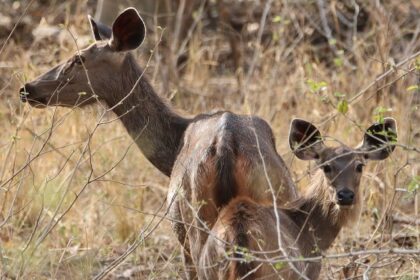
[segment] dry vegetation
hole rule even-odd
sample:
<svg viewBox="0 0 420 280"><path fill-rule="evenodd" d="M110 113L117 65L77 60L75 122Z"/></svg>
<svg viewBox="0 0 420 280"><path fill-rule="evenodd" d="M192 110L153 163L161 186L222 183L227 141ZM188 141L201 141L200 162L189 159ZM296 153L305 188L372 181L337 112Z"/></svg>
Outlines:
<svg viewBox="0 0 420 280"><path fill-rule="evenodd" d="M235 72L230 54L228 39L232 31L222 24L215 29L206 15L194 26L188 50L188 60L177 82L163 78L167 66L160 60L163 53L154 52L148 72L150 80L160 94L169 98L176 108L192 115L217 109L224 109L239 113L260 115L270 123L275 133L279 153L286 159L300 188L305 186L312 166L294 159L287 145L288 126L294 116L315 122L323 133L354 147L360 141L365 128L376 119L392 115L398 122L399 141L397 151L385 162L368 164L363 181L364 207L360 220L354 228L344 230L329 251L323 265L322 279L420 279L420 273L420 129L420 95L419 91L420 59L420 5L417 1L349 1L346 9L340 1L273 1L264 25L260 24L262 13L245 25L242 36L244 41L244 67ZM41 111L19 102L18 90L25 80L30 80L73 53L77 48L73 36L80 48L90 41L86 12L93 13L94 4L89 1L5 1L0 2L0 251L0 279L86 279L98 274L134 245L134 251L108 276L112 279L177 279L183 277L179 246L165 217L165 202L168 179L147 162L114 115L109 114L107 124L98 126L98 119L104 110L104 106L97 105L84 109L47 108ZM162 29L149 25L149 41L138 50L139 61L147 61ZM342 257L334 255L353 251L361 253ZM391 247L400 249L398 253L387 252ZM257 34L262 25L265 32Z"/></svg>

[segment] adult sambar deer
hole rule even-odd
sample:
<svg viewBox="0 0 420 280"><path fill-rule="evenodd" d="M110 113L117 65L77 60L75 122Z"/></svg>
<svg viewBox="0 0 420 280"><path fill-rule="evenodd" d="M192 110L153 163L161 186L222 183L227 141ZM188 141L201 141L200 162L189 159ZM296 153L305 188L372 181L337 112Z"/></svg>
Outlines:
<svg viewBox="0 0 420 280"><path fill-rule="evenodd" d="M143 21L135 9L129 8L122 12L116 19L111 28L89 17L92 32L96 41L92 44L74 55L66 61L54 67L34 80L25 84L20 90L21 100L33 106L38 107L52 106L81 107L100 101L105 103L120 119L129 133L148 160L163 173L169 177L175 159L182 136L186 128L192 120L179 116L168 106L165 100L157 95L143 74L143 70L138 64L130 51L135 49L141 45L145 37L146 31Z"/></svg>
<svg viewBox="0 0 420 280"><path fill-rule="evenodd" d="M172 177L170 193L168 199L171 215L176 222L184 220L184 212L191 210L181 207L178 183L186 195L199 192L199 200L203 202L203 206L199 211L199 217L210 226L215 223L220 209L228 204L231 198L248 193L256 201L279 205L295 199L297 195L291 176L283 160L277 153L271 128L265 121L255 116L247 116L224 112L199 115L193 118L185 118L175 113L163 98L159 97L143 75L143 71L130 51L140 46L145 36L145 26L136 9L130 8L121 13L110 28L90 18L90 22L96 42L77 53L73 57L30 82L25 84L20 91L22 101L36 107L55 106L80 107L100 101L106 103L121 120L127 130L149 161L165 174ZM192 264L190 247L186 239L189 226L175 222L174 227L177 237L185 247L186 264ZM212 157L217 158L212 170L198 169ZM230 185L231 179L236 177L237 186ZM178 163L176 172L172 171L176 159ZM197 187L200 182L204 183L199 191ZM195 275L193 267L190 275ZM201 239L200 242L204 245L205 239ZM192 166L199 168L193 170Z"/></svg>
<svg viewBox="0 0 420 280"><path fill-rule="evenodd" d="M25 84L20 90L21 100L35 107L55 106L80 107L100 101L106 103L121 120L129 133L148 160L163 173L169 176L183 141L184 132L187 128L204 119L212 120L215 125L214 130L222 129L227 130L232 134L238 135L238 139L245 147L250 156L254 157L258 154L254 132L260 139L260 148L266 159L267 164L270 171L269 176L276 188L284 189L280 201L288 201L296 196L294 185L290 175L282 159L277 155L273 141L274 137L271 129L266 122L256 116L242 116L226 112L199 115L194 118L186 118L179 115L172 110L165 99L156 94L153 88L144 76L143 70L138 64L134 56L130 51L139 47L145 38L146 30L143 20L134 8L128 8L117 17L111 28L89 17L92 31L96 41L66 61L54 67L34 80Z"/></svg>
<svg viewBox="0 0 420 280"><path fill-rule="evenodd" d="M178 201L184 224L193 224L188 233L188 239L200 279L317 279L321 269L321 261L305 261L301 259L317 256L330 247L343 226L349 225L357 219L361 210L362 198L360 183L364 166L368 160L384 160L394 150L396 138L396 121L386 117L383 123L375 123L366 132L361 146L355 149L342 145L327 148L317 128L309 122L298 119L292 121L289 136L290 146L297 157L304 160L314 160L319 167L303 195L287 207L274 208L256 180L250 184L249 177L252 169L248 169L248 163L253 160L236 148L235 140L229 135L212 134L209 130L210 139L205 139L195 130L187 130L183 148L174 167L174 175L172 179L172 188L176 188L180 183L187 199ZM208 209L209 201L217 201L222 198L229 203L218 212ZM236 196L229 200L230 193L217 190L228 189L235 190ZM199 229L204 224L212 229L206 233ZM183 170L178 174L178 167ZM287 262L291 258L295 262Z"/></svg>

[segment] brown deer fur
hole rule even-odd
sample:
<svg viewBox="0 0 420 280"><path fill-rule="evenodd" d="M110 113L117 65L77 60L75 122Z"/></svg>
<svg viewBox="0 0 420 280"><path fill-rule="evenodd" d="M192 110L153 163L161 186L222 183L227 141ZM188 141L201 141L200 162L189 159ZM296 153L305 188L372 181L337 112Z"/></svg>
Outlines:
<svg viewBox="0 0 420 280"><path fill-rule="evenodd" d="M294 120L291 127L291 148L295 142L304 148L293 148L295 153L300 159L315 159L320 168L312 178L310 185L300 197L286 207L277 208L281 245L278 241L277 221L275 208L262 199L257 199L250 193L242 193L231 200L218 214L217 221L207 224L212 230L202 239L197 233L189 236L191 244L197 246L190 251L198 257L198 273L200 279L292 279L317 279L321 269L321 261L299 261L288 264L287 258L295 259L317 256L330 247L343 226L350 225L359 217L362 204L362 196L359 187L363 166L368 159L380 160L386 158L394 148L392 143L396 138L396 127L394 119L385 119L384 124L373 124L366 133L363 146L357 149L352 149L342 145L335 148L326 147L321 140L318 130L309 123L301 120ZM206 199L193 191L196 187L191 187L190 204L194 205L198 198ZM312 132L316 136L309 137L307 132ZM212 166L217 160L207 161ZM232 181L230 186L237 186L236 182ZM204 216L198 211L199 218ZM383 136L386 131L390 136ZM259 189L255 186L249 189ZM206 240L204 245L200 242Z"/></svg>
<svg viewBox="0 0 420 280"><path fill-rule="evenodd" d="M118 16L111 29L90 19L93 33L98 41L23 87L20 92L22 100L36 106L58 105L63 106L82 106L99 100L104 102L116 113L147 158L160 170L171 178L168 196L169 214L174 222L174 231L183 247L186 267L190 278L195 278L197 269L201 278L235 278L247 275L247 279L254 279L258 276L269 277L273 272L272 266L254 261L237 262L224 257L229 248L243 248L250 252L270 251L269 256L281 255L277 248L276 209L282 222L280 234L284 249L282 253L294 256L310 256L328 248L343 225L358 216L361 201L359 189L361 171L356 172L366 159L385 159L393 149L381 147L390 140L382 131L396 131L393 119L386 119L384 124L375 124L365 136L363 146L355 150L346 147L332 148L325 147L316 128L305 121L294 120L290 134L290 144L298 158L316 160L325 173L316 175L307 193L298 199L289 171L276 150L272 130L265 121L255 116L244 116L226 112L200 115L192 119L184 118L173 112L163 99L158 96L143 76L143 72L129 51L138 47L145 37L145 25L135 9L129 8ZM311 277L319 273L320 264L300 262L293 269ZM296 274L287 268L276 272L292 277ZM275 208L291 200L295 200L288 209ZM233 250L233 257L243 256L237 250ZM330 172L325 171L327 164L331 168Z"/></svg>
<svg viewBox="0 0 420 280"><path fill-rule="evenodd" d="M276 152L273 135L270 128L266 122L254 116L240 116L227 112L221 112L210 117L204 118L191 124L185 132L184 142L175 164L171 178L168 197L169 214L173 220L180 221L173 224L174 230L185 249L186 267L198 265L201 252L206 241L210 230L218 219L219 211L235 197L249 197L263 205L273 205L273 196L270 190L270 183L274 190L277 203L282 204L296 197L287 168ZM190 270L190 278L195 278L195 267ZM264 168L266 168L269 178L264 175ZM259 156L258 145L263 158Z"/></svg>
<svg viewBox="0 0 420 280"><path fill-rule="evenodd" d="M220 112L212 114L203 114L191 119L182 117L172 111L163 99L157 95L143 75L143 71L129 51L139 47L145 34L144 24L136 11L131 8L126 10L115 20L112 29L90 18L93 33L97 42L82 50L67 61L59 65L25 85L20 91L22 100L33 106L42 107L54 105L61 106L82 106L93 103L99 100L105 103L115 112L146 157L161 171L171 177L168 205L171 217L176 221L182 221L174 224L175 233L185 249L185 260L193 278L195 274L194 264L198 264L198 250L205 244L207 233L190 229L184 222L211 228L216 221L220 209L228 204L234 196L248 196L263 204L272 204L274 196L275 203L283 204L296 198L297 194L290 174L284 162L277 153L271 128L265 121L255 116L238 115L228 112ZM196 219L190 207L198 209L198 216L204 224ZM269 186L276 192L273 197ZM266 169L268 176L264 175Z"/></svg>

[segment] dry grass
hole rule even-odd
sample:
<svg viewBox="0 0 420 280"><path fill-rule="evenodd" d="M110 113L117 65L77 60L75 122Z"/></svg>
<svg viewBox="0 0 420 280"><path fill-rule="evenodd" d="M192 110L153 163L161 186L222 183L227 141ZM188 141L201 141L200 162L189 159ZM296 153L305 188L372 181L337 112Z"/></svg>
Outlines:
<svg viewBox="0 0 420 280"><path fill-rule="evenodd" d="M65 28L60 31L57 39L32 40L30 33L42 16L53 26L64 22L82 47L90 38L85 10L91 11L93 4L82 1L63 3L53 2L48 8L36 2L29 9L21 23L6 43L7 33L1 32L0 81L0 277L7 279L80 279L91 278L124 252L135 240L140 241L137 249L111 274L110 278L174 279L183 277L179 246L167 220L158 217L165 213L165 202L168 180L147 162L118 121L98 127L87 146L90 133L96 126L102 107L94 106L82 110L57 108L37 110L19 102L18 89L25 80L30 80L75 51L76 47ZM316 122L323 133L353 146L361 140L363 129L381 115L394 117L398 121L399 147L389 160L379 163L369 163L363 183L365 203L360 221L355 228L343 230L328 254L361 250L391 248L420 248L420 225L392 222L391 217L419 219L420 131L419 90L420 56L415 57L397 68L397 64L420 50L419 33L419 5L409 1L390 1L386 4L376 4L365 1L360 4L370 14L366 26L351 36L339 37L329 43L316 43L316 28L322 29L315 4L274 3L267 21L272 40L261 45L251 33L246 49L245 70L235 74L229 59L229 46L225 35L198 24L189 47L189 61L178 84L169 83L169 91L160 94L172 98L173 106L192 115L221 108L238 113L255 114L269 121L276 135L278 150L290 167L300 187L305 187L310 166L293 158L287 146L288 125L294 116ZM361 279L364 273L372 279L420 279L420 258L414 255L378 254L325 260L321 279ZM1 14L9 15L15 24L29 1L16 2L6 1L1 4ZM149 72L152 83L159 92L163 85L161 75L166 67L155 57ZM146 61L155 36L149 36L150 43L138 50L139 60ZM338 111L338 104L351 100L362 90L360 97L351 102L345 115ZM389 69L394 70L365 90L368 85ZM246 75L255 54L255 67L252 75ZM338 3L331 1L327 7L329 11ZM105 172L101 180L91 180Z"/></svg>

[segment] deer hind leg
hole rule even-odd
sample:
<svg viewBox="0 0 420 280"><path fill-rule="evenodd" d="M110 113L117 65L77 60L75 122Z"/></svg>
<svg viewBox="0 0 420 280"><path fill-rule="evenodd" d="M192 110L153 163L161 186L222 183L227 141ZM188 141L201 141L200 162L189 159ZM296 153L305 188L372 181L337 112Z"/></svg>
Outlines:
<svg viewBox="0 0 420 280"><path fill-rule="evenodd" d="M182 259L185 270L186 276L188 280L196 280L197 278L197 274L195 266L192 259L191 255L189 251L186 247L183 247L182 250Z"/></svg>
<svg viewBox="0 0 420 280"><path fill-rule="evenodd" d="M197 279L196 271L193 260L191 256L191 252L189 243L187 235L187 231L186 226L179 207L179 202L176 198L169 208L169 215L172 220L172 228L176 236L182 247L181 256L182 254L182 259L185 270L186 276L188 280L193 280Z"/></svg>

